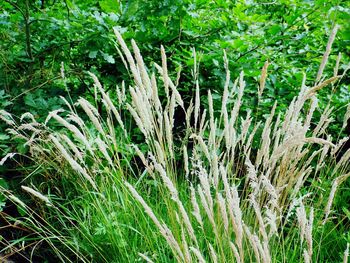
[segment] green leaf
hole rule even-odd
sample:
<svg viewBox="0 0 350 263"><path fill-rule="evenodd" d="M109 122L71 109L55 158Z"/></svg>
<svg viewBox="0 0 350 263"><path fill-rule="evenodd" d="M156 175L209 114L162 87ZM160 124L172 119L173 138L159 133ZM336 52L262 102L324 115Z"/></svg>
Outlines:
<svg viewBox="0 0 350 263"><path fill-rule="evenodd" d="M241 39L235 39L232 44L233 48L237 49L241 51L243 49L241 48L245 46L245 42Z"/></svg>
<svg viewBox="0 0 350 263"><path fill-rule="evenodd" d="M4 178L0 178L0 186L1 188L8 189L8 184Z"/></svg>
<svg viewBox="0 0 350 263"><path fill-rule="evenodd" d="M1 213L6 205L6 202L4 201L0 201L0 211ZM0 194L0 200L2 196Z"/></svg>
<svg viewBox="0 0 350 263"><path fill-rule="evenodd" d="M0 141L8 140L10 137L6 134L0 133Z"/></svg>
<svg viewBox="0 0 350 263"><path fill-rule="evenodd" d="M281 26L279 25L275 25L271 26L268 30L268 32L272 35L277 35L281 30Z"/></svg>
<svg viewBox="0 0 350 263"><path fill-rule="evenodd" d="M119 1L115 0L103 0L98 2L100 6L102 11L108 13L119 13L120 7Z"/></svg>
<svg viewBox="0 0 350 263"><path fill-rule="evenodd" d="M25 96L24 100L26 105L34 107L36 107L36 104L33 94L29 94Z"/></svg>
<svg viewBox="0 0 350 263"><path fill-rule="evenodd" d="M18 213L23 217L23 216L27 215L27 211L22 207L18 205L17 208Z"/></svg>
<svg viewBox="0 0 350 263"><path fill-rule="evenodd" d="M88 55L89 58L96 58L98 51L90 51Z"/></svg>
<svg viewBox="0 0 350 263"><path fill-rule="evenodd" d="M350 211L345 207L342 208L342 209L345 214L350 221Z"/></svg>
<svg viewBox="0 0 350 263"><path fill-rule="evenodd" d="M75 5L71 2L73 1L68 0L64 1L66 2L68 8L71 9L75 9Z"/></svg>
<svg viewBox="0 0 350 263"><path fill-rule="evenodd" d="M6 199L7 199L0 191L0 212L2 211L6 204ZM3 190L1 189L6 189L6 190L8 189L8 185L4 178L0 178L0 189Z"/></svg>
<svg viewBox="0 0 350 263"><path fill-rule="evenodd" d="M113 64L115 63L115 60L112 55L106 54L108 53L101 52L101 53L103 57L108 63Z"/></svg>

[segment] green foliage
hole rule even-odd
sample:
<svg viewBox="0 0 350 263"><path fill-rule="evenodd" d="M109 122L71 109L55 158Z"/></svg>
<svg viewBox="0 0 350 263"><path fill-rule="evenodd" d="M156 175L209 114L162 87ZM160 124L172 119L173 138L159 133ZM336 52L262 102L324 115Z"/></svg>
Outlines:
<svg viewBox="0 0 350 263"><path fill-rule="evenodd" d="M6 199L7 199L5 195L1 193L0 194L0 213L2 212L4 207L5 207L6 203ZM0 188L3 189L8 189L8 185L6 181L2 178L0 178Z"/></svg>
<svg viewBox="0 0 350 263"><path fill-rule="evenodd" d="M31 2L27 7L24 2L5 1L0 19L3 26L0 32L2 36L1 49L0 84L5 87L5 91L17 105L31 92L33 97L62 95L68 96L59 79L61 61L65 63L68 90L73 97L93 93L84 72L87 70L99 72L106 86L112 87L128 74L123 68L121 59L115 57L114 43L111 39L111 27L116 26L123 30L125 39L134 38L138 43L142 43L141 52L151 61L158 57L160 44L165 45L173 65L181 65L183 72L180 90L186 98L194 94L191 73L193 61L191 57L193 47L202 53L198 79L204 91L209 87L217 87L215 91L218 95L222 94L221 85L225 77L222 60L222 50L225 49L229 57L232 74L236 75L243 69L247 77L249 91L245 99L247 105L257 105L256 94L261 68L266 60L270 61L265 100L260 103L261 115L267 114L275 99L279 99L279 108L283 110L297 91L304 71L308 75L315 76L331 29L335 23L341 25L336 42L331 54L331 62L335 61L338 51L348 49L350 41L350 27L348 23L350 6L348 1L280 1L270 4L248 1L205 1L201 0L151 1L130 0L126 1L99 1ZM335 107L339 109L336 116L340 116L345 112L341 107L349 97L349 79L344 79L345 87L334 93L324 92L321 101L323 106L330 100ZM27 37L24 31L28 25L30 32L30 42L31 56L28 52ZM26 104L32 110L43 110L40 104ZM341 58L345 66L349 61L349 55L346 51ZM28 11L27 23L22 14ZM313 85L314 79L308 79L307 84ZM333 72L327 69L326 76L331 76ZM16 112L21 112L21 108L13 106ZM43 91L38 93L32 92L39 89Z"/></svg>
<svg viewBox="0 0 350 263"><path fill-rule="evenodd" d="M246 86L240 117L245 118L249 111L256 117L255 121L265 121L275 101L279 100L275 111L283 113L299 90L305 73L307 87L313 85L331 31L335 24L341 25L323 75L325 79L333 76L333 68L339 52L343 52L338 73L342 75L350 62L350 2L338 0L322 1L282 0L269 3L265 1L195 0L99 0L32 1L28 0L4 0L0 7L0 109L12 112L15 119L19 119L22 113L30 111L38 122L43 123L48 112L67 107L60 96L73 103L80 96L92 101L103 118L110 115L104 112L96 90L86 72L90 71L98 76L106 91L112 91L125 80L127 86L133 83L116 48L120 48L114 39L112 28L116 27L126 40L136 39L150 72L154 70L153 62L160 64L160 45L166 46L170 78L175 81L180 70L178 89L187 107L195 94L195 79L199 84L202 98L201 111L207 107L207 91L211 89L215 116L219 115L226 75L223 59L223 49L227 54L232 76L229 85L233 86L233 77L244 71ZM36 237L21 238L21 233L10 234L15 247L22 242L27 244L40 256L56 254L55 261L63 259L102 262L117 257L132 261L141 260L137 252L142 252L162 262L175 260L166 243L153 225L122 184L119 178L128 178L165 223L175 227L177 237L182 230L176 227L176 210L160 181L149 177L148 172L135 170L138 162L135 151L128 143L133 140L145 154L149 150L142 133L133 122L130 113L124 112L126 105L119 103L117 96L112 98L121 113L130 136L124 139L122 128L115 128L117 147L111 152L120 166L111 170L101 151L84 159L88 171L107 179L100 182L100 192L90 191L73 170L49 149L41 160L19 158L7 166L0 166L0 173L11 175L10 183L0 177L0 187L4 193L19 192L19 181L33 185L54 200L56 207L46 207L34 198L27 202L30 211L15 203L15 220L20 219L27 232L35 233ZM322 243L322 249L315 259L337 261L345 244L350 242L348 229L350 220L348 203L349 183L345 181L334 201L335 219L328 222L321 231L322 208L326 205L323 191L331 187L332 178L323 173L319 179L307 181L313 192L321 191L310 204L317 203L318 211L314 213L318 226L314 238ZM340 81L320 91L318 98L320 108L314 115L319 118L328 104L335 108L331 116L334 120L327 132L335 138L340 135L343 118L350 99L350 78L346 74ZM0 122L0 157L14 151L34 157L20 138L11 138L5 130L7 126ZM301 247L295 221L284 228L290 235L286 238L284 248L290 261L301 261ZM268 74L262 98L258 97L259 81L265 61L269 61ZM180 180L175 181L180 185L180 194L186 209L191 209L188 186ZM85 115L87 134L94 138L98 133ZM198 232L203 243L215 240L215 234ZM9 202L0 194L0 213L9 209ZM174 135L176 149L181 149L177 140L183 139L181 126ZM198 70L194 73L193 48L196 50ZM177 151L174 160L182 165L183 155ZM163 88L158 91L163 103L168 99ZM175 123L184 123L186 119L176 113ZM62 125L55 123L50 126L57 132L62 131ZM285 260L276 249L274 256L281 261ZM253 145L253 152L261 144L258 138ZM24 181L12 179L22 174L26 176ZM307 184L302 190L304 194L310 191ZM17 168L17 162L25 166L23 170ZM182 168L171 173L183 174ZM233 106L234 100L229 98L228 104ZM107 196L107 200L100 200L100 196ZM0 239L0 244L11 247ZM217 128L218 136L224 130ZM35 251L37 245L41 248L41 252ZM44 239L47 245L39 246ZM66 135L74 137L69 130ZM209 137L209 131L202 135Z"/></svg>

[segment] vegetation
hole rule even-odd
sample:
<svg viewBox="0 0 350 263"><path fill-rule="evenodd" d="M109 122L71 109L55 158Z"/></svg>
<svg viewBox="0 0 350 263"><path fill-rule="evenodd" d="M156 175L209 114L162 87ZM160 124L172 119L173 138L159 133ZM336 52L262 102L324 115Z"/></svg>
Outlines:
<svg viewBox="0 0 350 263"><path fill-rule="evenodd" d="M350 244L348 191L350 172L350 152L347 134L350 116L350 95L348 70L349 23L349 1L285 1L259 4L248 1L119 1L36 1L9 1L4 2L2 18L4 41L0 42L2 62L0 80L3 86L0 114L3 156L1 166L4 176L0 178L1 240L0 258L31 262L338 262L347 262Z"/></svg>

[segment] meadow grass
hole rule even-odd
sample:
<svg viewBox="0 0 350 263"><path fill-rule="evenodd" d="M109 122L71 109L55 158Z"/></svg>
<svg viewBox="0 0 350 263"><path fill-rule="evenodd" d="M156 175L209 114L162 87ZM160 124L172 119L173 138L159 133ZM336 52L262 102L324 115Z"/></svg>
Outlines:
<svg viewBox="0 0 350 263"><path fill-rule="evenodd" d="M298 96L294 98L285 112L276 112L276 102L266 120L255 120L253 114L240 111L245 85L243 72L232 84L227 59L224 53L226 76L221 108L214 108L211 90L201 96L198 81L194 98L190 103L184 102L178 90L178 81L174 82L168 74L165 50L161 48L161 65L155 65L158 74L147 69L136 43L132 41L133 54L118 31L114 30L133 83L127 93L124 85L116 88L115 96L108 94L95 75L89 72L94 84L95 102L81 98L74 104L66 101L66 108L51 112L44 122L40 123L28 112L17 121L10 113L1 111L0 117L10 125L8 132L24 140L37 171L21 182L22 197L32 198L31 203L17 196L15 192L3 189L3 194L20 209L22 215L15 218L7 216L9 224L20 226L30 233L21 244L15 240L5 240L3 252L14 251L22 254L23 244L28 244L32 252L22 255L28 259L38 251L42 243L49 245L57 260L64 262L258 262L307 262L346 261L349 248L345 239L338 238L340 219L332 212L332 204L339 187L350 175L348 150L337 160L338 151L348 138L333 138L327 133L332 107L324 108L320 118L314 118L315 111L319 110L317 103L317 91L335 83L344 76L337 73L325 80L322 75L334 37L334 29L314 85L307 86L305 75ZM175 131L175 111L183 111L185 116L180 141ZM257 96L261 99L266 81L268 62L263 67ZM338 243L329 251L331 236L337 238ZM207 98L208 109L203 109L203 97ZM103 105L103 111L99 111L97 105ZM59 125L61 129L53 129L54 125Z"/></svg>

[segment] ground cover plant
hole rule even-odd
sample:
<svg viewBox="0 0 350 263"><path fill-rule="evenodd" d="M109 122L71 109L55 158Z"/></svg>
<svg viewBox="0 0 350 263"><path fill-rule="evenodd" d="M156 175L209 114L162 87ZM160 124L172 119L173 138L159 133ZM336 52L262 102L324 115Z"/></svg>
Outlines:
<svg viewBox="0 0 350 263"><path fill-rule="evenodd" d="M350 175L349 159L350 150L341 151L348 137L331 137L327 129L330 123L331 104L321 110L318 106L318 92L323 89L331 89L347 75L346 70L339 70L339 61L335 67L334 75L328 78L322 77L336 31L336 26L331 35L317 75L309 85L305 74L302 80L299 92L286 109L278 111L278 100L272 106L266 120L257 119L255 108L242 111L242 99L246 84L243 70L234 80L230 72L226 52L222 53L226 75L219 107L215 104L211 90L207 91L204 103L198 79L197 53L193 50L195 94L189 103L185 103L179 91L180 78L170 78L165 48L161 47L159 65L154 63L154 70L146 66L136 43L131 41L132 53L118 31L114 29L123 60L130 75L130 87L122 84L108 93L94 73L88 73L93 82L94 100L90 101L82 97L75 101L62 98L62 107L49 113L45 120L39 121L30 112L18 117L2 110L0 117L8 126L7 132L30 149L26 156L33 162L33 167L25 167L29 174L12 188L2 186L2 194L17 212L18 215L2 213L10 229L19 231L0 241L4 246L2 253L8 255L15 254L23 260L55 262L251 262L347 262L349 250L349 220L346 216L349 208L344 204L340 209L333 207L339 192ZM263 66L256 94L259 100L263 98L265 84L268 77L267 70ZM181 127L175 118L180 111L184 117ZM343 119L345 128L350 113L349 107ZM14 157L14 153L9 153L1 162Z"/></svg>

